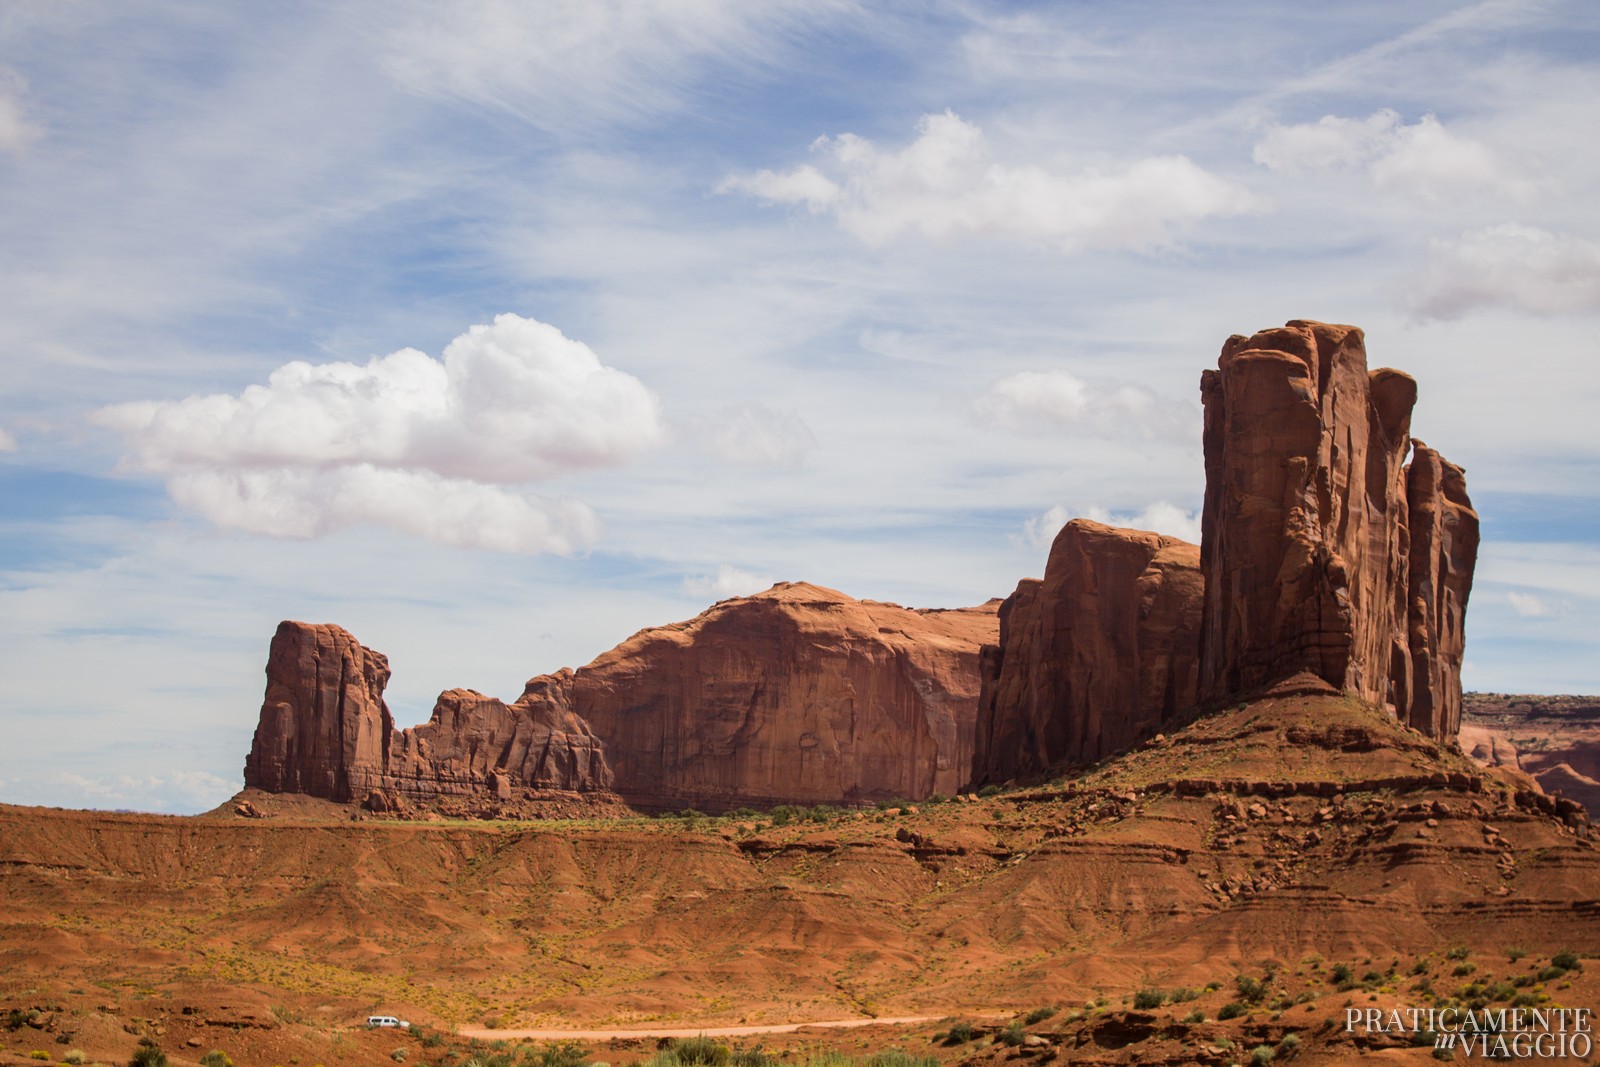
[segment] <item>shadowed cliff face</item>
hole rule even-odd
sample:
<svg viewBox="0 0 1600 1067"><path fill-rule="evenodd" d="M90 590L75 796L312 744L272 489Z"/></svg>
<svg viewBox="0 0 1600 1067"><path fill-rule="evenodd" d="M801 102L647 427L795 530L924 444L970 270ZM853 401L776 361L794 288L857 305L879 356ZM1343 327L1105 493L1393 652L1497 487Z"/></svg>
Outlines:
<svg viewBox="0 0 1600 1067"><path fill-rule="evenodd" d="M583 668L534 678L511 705L464 688L441 693L429 723L397 731L381 698L388 662L339 627L283 623L269 656L267 698L246 769L246 785L274 792L296 792L344 802L364 800L380 810L455 796L511 803L531 790L611 791L645 809L858 802L956 792L971 766L978 686L978 650L996 636L996 604L951 611L917 611L853 598L806 583L783 583L757 596L723 601L691 621L642 631Z"/></svg>
<svg viewBox="0 0 1600 1067"><path fill-rule="evenodd" d="M986 651L973 780L980 784L1041 772L1054 765L1088 763L1131 746L1195 703L1202 587L1197 547L1173 538L1076 519L1066 525L1052 544L1043 580L1025 579L1001 607L1001 643Z"/></svg>

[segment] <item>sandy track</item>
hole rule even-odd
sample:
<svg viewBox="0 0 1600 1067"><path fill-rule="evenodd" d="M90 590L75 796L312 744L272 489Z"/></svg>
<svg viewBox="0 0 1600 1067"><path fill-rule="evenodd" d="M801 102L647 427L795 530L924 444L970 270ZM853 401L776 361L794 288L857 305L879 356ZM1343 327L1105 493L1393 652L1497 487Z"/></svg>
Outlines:
<svg viewBox="0 0 1600 1067"><path fill-rule="evenodd" d="M738 1037L777 1033L792 1033L804 1028L849 1028L876 1025L898 1025L928 1022L948 1017L940 1016L872 1018L729 1027L614 1029L602 1030L495 1030L480 1028L463 1028L458 1032L465 1037L483 1040L516 1039L558 1040L562 1039L599 1040L626 1038Z"/></svg>

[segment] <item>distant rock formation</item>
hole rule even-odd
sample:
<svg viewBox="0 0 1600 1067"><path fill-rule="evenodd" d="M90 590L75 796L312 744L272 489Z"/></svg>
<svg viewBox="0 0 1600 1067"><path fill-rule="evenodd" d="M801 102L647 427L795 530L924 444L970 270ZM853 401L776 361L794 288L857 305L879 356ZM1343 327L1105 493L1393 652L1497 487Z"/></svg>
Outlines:
<svg viewBox="0 0 1600 1067"><path fill-rule="evenodd" d="M1368 372L1362 332L1354 327L1295 320L1284 327L1226 341L1216 371L1204 372L1206 490L1201 557L1206 586L1201 635L1200 699L1215 702L1250 694L1303 671L1369 701L1393 706L1398 717L1433 737L1452 738L1459 726L1462 629L1478 542L1477 517L1468 500L1461 471L1422 445L1409 471L1404 466L1417 384L1394 369Z"/></svg>
<svg viewBox="0 0 1600 1067"><path fill-rule="evenodd" d="M1025 579L1000 608L1000 643L985 649L973 778L978 785L1041 772L1054 765L1086 763L1125 749L1158 731L1163 723L1195 704L1198 676L1198 640L1202 587L1198 547L1178 539L1076 519L1066 525L1053 542L1043 580Z"/></svg>
<svg viewBox="0 0 1600 1067"><path fill-rule="evenodd" d="M1480 764L1523 772L1548 793L1559 793L1585 806L1591 819L1600 816L1600 697L1565 695L1519 695L1468 693L1463 697L1463 722L1459 738L1461 750Z"/></svg>
<svg viewBox="0 0 1600 1067"><path fill-rule="evenodd" d="M267 697L246 768L246 785L272 792L297 792L388 812L467 795L507 804L531 790L611 791L645 809L861 802L955 792L970 769L978 692L977 652L996 635L996 602L973 609L924 612L863 600L804 583L783 583L759 595L723 601L689 622L644 630L583 668L533 678L512 705L463 688L442 693L428 723L397 731L382 698L388 662L339 627L282 623L269 654Z"/></svg>
<svg viewBox="0 0 1600 1067"><path fill-rule="evenodd" d="M1344 691L1391 708L1401 721L1436 739L1453 739L1460 726L1464 621L1478 544L1478 525L1461 470L1409 435L1417 384L1398 370L1368 371L1362 333L1358 328L1297 320L1281 328L1227 339L1216 370L1202 374L1206 488L1200 549L1169 538L1078 521L1068 524L1052 547L1043 581L1025 579L1001 608L999 643L986 651L973 780L977 785L1092 761L1127 747L1186 709L1272 693Z"/></svg>
<svg viewBox="0 0 1600 1067"><path fill-rule="evenodd" d="M299 793L340 802L362 801L375 811L390 811L412 801L479 794L510 800L512 787L567 790L602 790L612 779L598 739L550 693L571 680L571 673L531 680L522 698L512 705L459 688L440 695L429 723L398 731L381 696L390 676L386 656L365 647L339 626L286 621L279 625L269 652L266 696L245 771L245 786L276 793Z"/></svg>

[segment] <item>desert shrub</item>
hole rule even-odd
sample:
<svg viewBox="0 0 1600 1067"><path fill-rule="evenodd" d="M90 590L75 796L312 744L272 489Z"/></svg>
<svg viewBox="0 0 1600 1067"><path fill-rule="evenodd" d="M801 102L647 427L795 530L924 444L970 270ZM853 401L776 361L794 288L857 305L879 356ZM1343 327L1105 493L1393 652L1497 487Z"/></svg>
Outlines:
<svg viewBox="0 0 1600 1067"><path fill-rule="evenodd" d="M951 798L949 796L939 793L934 793L927 798L925 803L930 804L942 804L950 802Z"/></svg>
<svg viewBox="0 0 1600 1067"><path fill-rule="evenodd" d="M1353 979L1353 972L1350 966L1342 963L1334 966L1330 971L1329 980L1338 986L1345 986L1351 983Z"/></svg>
<svg viewBox="0 0 1600 1067"><path fill-rule="evenodd" d="M399 1047L392 1050L389 1055L392 1060L398 1063L404 1063L408 1057L408 1050L403 1047Z"/></svg>
<svg viewBox="0 0 1600 1067"><path fill-rule="evenodd" d="M951 1046L967 1043L972 1040L975 1035L974 1027L970 1022L963 1020L952 1025L946 1035L945 1044Z"/></svg>
<svg viewBox="0 0 1600 1067"><path fill-rule="evenodd" d="M995 796L1003 791L1002 787L996 784L991 784L981 787L977 792L977 796L985 798Z"/></svg>
<svg viewBox="0 0 1600 1067"><path fill-rule="evenodd" d="M1195 999L1199 996L1201 991L1197 989L1185 987L1179 987L1170 994L1170 1001L1175 1004L1187 1002Z"/></svg>
<svg viewBox="0 0 1600 1067"><path fill-rule="evenodd" d="M687 1067L727 1067L731 1058L731 1052L728 1047L704 1036L691 1038L672 1039L667 1047L678 1063Z"/></svg>
<svg viewBox="0 0 1600 1067"><path fill-rule="evenodd" d="M1229 1020L1244 1015L1247 1010L1246 1006L1242 1003L1235 1001L1224 1005L1217 1015L1219 1020Z"/></svg>
<svg viewBox="0 0 1600 1067"><path fill-rule="evenodd" d="M828 1050L810 1057L807 1061L806 1067L855 1067L855 1062L849 1055L833 1050Z"/></svg>
<svg viewBox="0 0 1600 1067"><path fill-rule="evenodd" d="M999 1032L995 1037L998 1042L1008 1047L1016 1047L1022 1045L1026 1036L1021 1023L1013 1022Z"/></svg>
<svg viewBox="0 0 1600 1067"><path fill-rule="evenodd" d="M1235 980L1235 986L1242 1000L1252 1004L1259 1003L1264 997L1268 989L1271 980L1270 976L1259 979L1245 975L1238 975Z"/></svg>
<svg viewBox="0 0 1600 1067"><path fill-rule="evenodd" d="M78 1049L71 1049L63 1055L62 1060L63 1062L77 1067L87 1061L87 1057L85 1053Z"/></svg>
<svg viewBox="0 0 1600 1067"><path fill-rule="evenodd" d="M1527 950L1520 947L1513 946L1506 949L1509 962L1515 963L1527 955Z"/></svg>
<svg viewBox="0 0 1600 1067"><path fill-rule="evenodd" d="M1263 1044L1255 1047L1252 1051L1250 1057L1250 1063L1256 1067L1260 1067L1271 1062L1275 1056L1275 1051L1271 1046Z"/></svg>
<svg viewBox="0 0 1600 1067"><path fill-rule="evenodd" d="M1432 1057L1437 1060L1444 1061L1450 1061L1454 1059L1454 1049L1436 1046L1432 1051Z"/></svg>
<svg viewBox="0 0 1600 1067"><path fill-rule="evenodd" d="M1052 1017L1057 1013L1058 1008L1051 1006L1035 1008L1026 1014L1023 1020L1026 1025L1034 1025Z"/></svg>
<svg viewBox="0 0 1600 1067"><path fill-rule="evenodd" d="M1451 948L1446 954L1448 959L1457 961L1466 959L1470 953L1467 947L1458 945Z"/></svg>
<svg viewBox="0 0 1600 1067"><path fill-rule="evenodd" d="M501 1051L499 1052L481 1053L466 1061L463 1067L514 1067L514 1059L510 1052Z"/></svg>
<svg viewBox="0 0 1600 1067"><path fill-rule="evenodd" d="M1452 971L1453 976L1458 977L1464 977L1475 972L1476 966L1471 963L1464 962L1458 964Z"/></svg>
<svg viewBox="0 0 1600 1067"><path fill-rule="evenodd" d="M523 1067L584 1067L589 1062L587 1047L576 1041L568 1040L560 1042L552 1042L537 1050L532 1048L525 1050L522 1061Z"/></svg>
<svg viewBox="0 0 1600 1067"><path fill-rule="evenodd" d="M1167 1001L1167 993L1158 989L1141 989L1135 993L1133 1000L1133 1008L1140 1010L1149 1010L1160 1007Z"/></svg>
<svg viewBox="0 0 1600 1067"><path fill-rule="evenodd" d="M1557 966L1551 966L1541 969L1537 974L1537 979L1541 982L1546 982L1556 980L1561 978L1567 974L1567 969Z"/></svg>
<svg viewBox="0 0 1600 1067"><path fill-rule="evenodd" d="M794 805L780 805L771 809L770 813L774 826L784 826L799 821L804 818L807 809Z"/></svg>
<svg viewBox="0 0 1600 1067"><path fill-rule="evenodd" d="M873 1054L865 1062L865 1067L938 1067L938 1060L933 1057L917 1057L898 1049L892 1049Z"/></svg>
<svg viewBox="0 0 1600 1067"><path fill-rule="evenodd" d="M233 1067L233 1061L223 1050L211 1050L202 1056L199 1061L202 1067Z"/></svg>
<svg viewBox="0 0 1600 1067"><path fill-rule="evenodd" d="M1427 968L1426 959L1418 958L1413 964L1409 971L1410 976L1419 976L1427 972Z"/></svg>
<svg viewBox="0 0 1600 1067"><path fill-rule="evenodd" d="M810 808L806 812L806 820L815 823L825 823L844 814L844 809L835 806L820 804Z"/></svg>
<svg viewBox="0 0 1600 1067"><path fill-rule="evenodd" d="M1568 971L1579 969L1580 963L1578 956L1572 951L1568 950L1556 954L1552 959L1552 965Z"/></svg>
<svg viewBox="0 0 1600 1067"><path fill-rule="evenodd" d="M1182 1019L1186 1023L1196 1025L1205 1022L1206 1018L1205 1013L1199 1009L1195 1009Z"/></svg>
<svg viewBox="0 0 1600 1067"><path fill-rule="evenodd" d="M29 1054L29 1058L37 1060L48 1061L52 1058L49 1053L43 1050L32 1050Z"/></svg>
<svg viewBox="0 0 1600 1067"><path fill-rule="evenodd" d="M1285 1059L1291 1059L1299 1053L1301 1044L1301 1039L1298 1034L1291 1032L1284 1035L1280 1040L1276 1049L1277 1054Z"/></svg>
<svg viewBox="0 0 1600 1067"><path fill-rule="evenodd" d="M136 1050L129 1062L129 1067L168 1067L168 1061L166 1056L159 1047L153 1044L141 1044Z"/></svg>

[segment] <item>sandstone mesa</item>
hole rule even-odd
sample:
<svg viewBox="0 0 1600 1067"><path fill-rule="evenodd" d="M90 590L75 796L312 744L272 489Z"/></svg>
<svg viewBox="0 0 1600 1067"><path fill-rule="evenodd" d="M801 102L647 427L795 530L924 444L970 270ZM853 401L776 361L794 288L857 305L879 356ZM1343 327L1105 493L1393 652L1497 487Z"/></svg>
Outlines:
<svg viewBox="0 0 1600 1067"><path fill-rule="evenodd" d="M533 678L512 704L462 688L441 694L429 723L398 731L382 699L388 661L336 626L283 623L272 643L266 700L246 768L246 786L274 793L301 793L388 812L472 797L480 814L508 813L552 790L611 798L648 810L911 800L1092 763L1125 750L1199 710L1272 692L1343 692L1380 706L1427 737L1450 744L1460 730L1464 621L1478 544L1478 525L1461 470L1409 434L1417 383L1395 369L1369 370L1360 329L1296 319L1282 327L1229 338L1202 382L1206 484L1202 544L1074 519L1055 538L1042 579L1024 579L1003 604L947 611L914 611L796 582L720 603L691 621L645 630L581 668Z"/></svg>

